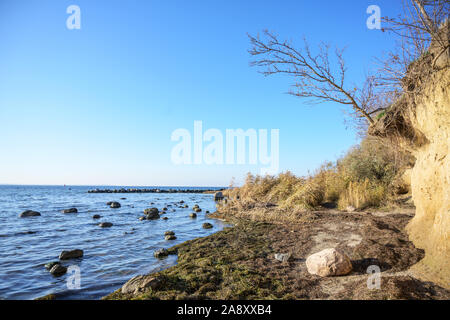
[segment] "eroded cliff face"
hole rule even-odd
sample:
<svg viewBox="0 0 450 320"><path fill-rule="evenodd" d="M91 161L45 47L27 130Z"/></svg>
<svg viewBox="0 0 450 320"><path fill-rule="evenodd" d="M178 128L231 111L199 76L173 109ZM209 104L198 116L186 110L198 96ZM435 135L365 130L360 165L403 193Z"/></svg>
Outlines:
<svg viewBox="0 0 450 320"><path fill-rule="evenodd" d="M411 189L416 211L415 217L411 221L406 228L410 238L416 246L425 250L425 258L410 269L417 277L435 282L446 288L450 288L450 138L450 46L450 22L446 21L440 30L442 37L447 43L447 49L443 51L442 46L432 43L427 53L410 65L407 74L402 83L405 91L402 97L387 110L385 115L369 128L369 134L379 136L393 140L401 146L409 150L416 158L415 164L411 171Z"/></svg>
<svg viewBox="0 0 450 320"><path fill-rule="evenodd" d="M413 267L412 271L417 273L421 277L438 283L449 289L450 285L450 153L450 68L444 68L431 76L420 94L413 96L415 107L411 111L411 123L414 129L421 132L428 142L412 150L417 160L411 172L411 183L412 195L416 208L416 214L407 227L408 234L416 246L425 250L425 258L417 265Z"/></svg>

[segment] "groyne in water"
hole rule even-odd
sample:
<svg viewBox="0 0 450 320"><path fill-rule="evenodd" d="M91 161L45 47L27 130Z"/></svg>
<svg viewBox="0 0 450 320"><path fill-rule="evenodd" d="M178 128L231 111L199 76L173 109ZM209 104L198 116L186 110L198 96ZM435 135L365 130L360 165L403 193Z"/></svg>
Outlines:
<svg viewBox="0 0 450 320"><path fill-rule="evenodd" d="M220 188L216 189L162 189L156 188L146 189L130 188L126 189L125 187L120 189L96 189L88 190L88 193L213 193L225 190Z"/></svg>

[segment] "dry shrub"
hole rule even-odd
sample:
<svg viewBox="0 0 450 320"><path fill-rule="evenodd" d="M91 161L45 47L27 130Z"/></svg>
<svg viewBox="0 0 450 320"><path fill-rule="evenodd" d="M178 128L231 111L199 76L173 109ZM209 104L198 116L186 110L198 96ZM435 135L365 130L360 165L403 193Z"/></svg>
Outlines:
<svg viewBox="0 0 450 320"><path fill-rule="evenodd" d="M288 172L282 173L278 176L276 184L273 186L272 190L268 193L267 202L278 203L286 201L304 182L304 179L299 178L292 174L291 172L287 171Z"/></svg>
<svg viewBox="0 0 450 320"><path fill-rule="evenodd" d="M411 166L414 160L410 155L378 139L372 138L366 138L357 146L353 148L342 158L335 163L328 162L322 165L311 177L297 177L290 172L286 172L276 176L256 176L249 174L243 186L238 188L233 188L226 191L227 201L219 204L219 211L236 215L241 215L243 211L253 215L267 215L273 205L278 205L277 214L285 214L318 208L323 202L335 202L341 210L351 206L360 209L384 205L399 191L398 182L405 169Z"/></svg>
<svg viewBox="0 0 450 320"><path fill-rule="evenodd" d="M290 195L286 200L281 203L281 207L286 208L291 208L303 210L313 209L319 206L323 202L324 196L324 189L322 185L314 178L310 178L302 183L298 184L293 194Z"/></svg>
<svg viewBox="0 0 450 320"><path fill-rule="evenodd" d="M352 206L356 209L364 209L368 207L376 207L382 204L386 197L386 187L382 184L378 184L370 181L367 179L362 182L350 182L347 187L345 191L340 195L338 203L338 209L345 210L348 206Z"/></svg>
<svg viewBox="0 0 450 320"><path fill-rule="evenodd" d="M346 183L342 177L336 165L331 162L326 162L328 163L323 164L315 174L314 179L318 185L322 188L323 197L322 201L335 202L338 200L340 195L346 187Z"/></svg>

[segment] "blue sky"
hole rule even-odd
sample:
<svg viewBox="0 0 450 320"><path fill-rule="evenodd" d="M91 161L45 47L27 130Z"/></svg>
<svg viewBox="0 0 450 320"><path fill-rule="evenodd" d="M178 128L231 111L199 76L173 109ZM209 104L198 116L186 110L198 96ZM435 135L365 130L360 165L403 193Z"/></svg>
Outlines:
<svg viewBox="0 0 450 320"><path fill-rule="evenodd" d="M303 35L314 45L323 40L345 48L349 83L360 83L375 57L380 56L393 45L393 37L377 30L368 30L366 8L373 4L380 6L383 15L397 15L401 0L293 1L136 1L60 1L26 1L0 0L0 183L17 184L136 185L174 185L213 186L228 185L233 177L239 183L248 171L259 173L259 165L175 165L171 160L171 151L175 144L170 138L173 131L181 127L193 131L194 120L202 120L204 129L216 128L225 133L225 129L280 129L280 171L289 170L299 175L306 174L327 160L334 160L359 141L354 130L346 127L340 105L329 103L310 105L304 101L285 94L291 82L283 76L264 77L250 66L248 33L256 34L264 29L272 30L282 37L300 43ZM73 3L81 8L81 30L66 29L66 8Z"/></svg>

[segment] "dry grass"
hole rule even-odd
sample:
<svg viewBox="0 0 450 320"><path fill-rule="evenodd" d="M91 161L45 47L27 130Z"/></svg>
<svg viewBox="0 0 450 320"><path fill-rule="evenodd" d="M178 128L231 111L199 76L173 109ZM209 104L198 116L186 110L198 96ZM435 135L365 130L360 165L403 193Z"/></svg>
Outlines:
<svg viewBox="0 0 450 320"><path fill-rule="evenodd" d="M294 191L287 199L280 203L281 207L286 208L292 208L296 209L305 210L313 209L318 206L323 202L324 196L324 189L322 185L314 178L306 179L303 183L299 183Z"/></svg>
<svg viewBox="0 0 450 320"><path fill-rule="evenodd" d="M375 138L366 138L360 145L353 148L342 158L335 163L328 162L321 166L313 175L306 177L298 177L289 172L282 173L277 176L256 176L249 174L243 186L238 188L232 188L226 191L227 201L219 205L219 211L237 215L245 214L254 216L267 215L268 220L273 220L281 215L285 218L298 219L298 212L317 209L325 202L331 202L336 204L338 208L344 210L349 206L359 209L383 206L387 204L399 190L398 184L399 178L407 167L413 163L413 159L407 154ZM276 206L278 210L268 209Z"/></svg>
<svg viewBox="0 0 450 320"><path fill-rule="evenodd" d="M357 209L364 209L368 207L376 207L381 205L386 196L386 187L381 184L375 184L367 179L362 182L350 182L345 190L341 194L338 201L338 208L345 211L347 207L351 206Z"/></svg>

